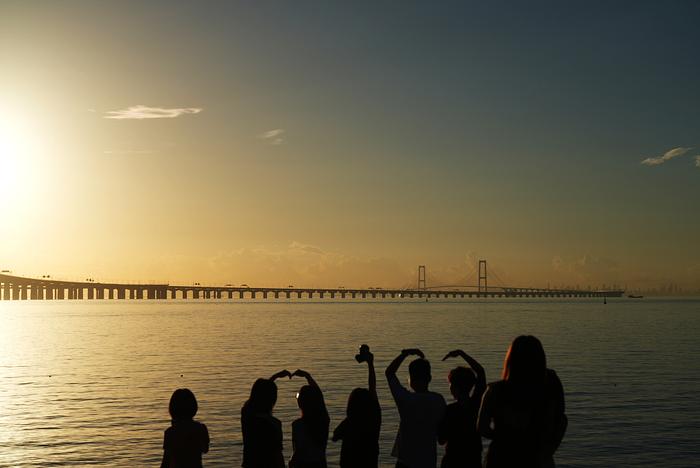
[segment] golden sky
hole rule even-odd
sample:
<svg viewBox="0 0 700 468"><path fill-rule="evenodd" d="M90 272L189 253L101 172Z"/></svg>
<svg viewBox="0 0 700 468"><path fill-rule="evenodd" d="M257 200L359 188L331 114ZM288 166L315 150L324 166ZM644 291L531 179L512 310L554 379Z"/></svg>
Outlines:
<svg viewBox="0 0 700 468"><path fill-rule="evenodd" d="M575 11L549 18L524 10L520 19L481 6L467 13L460 7L413 6L397 12L390 7L283 3L274 7L234 3L201 5L158 2L3 2L0 10L0 266L21 275L51 274L56 278L281 285L407 286L415 284L417 264L427 265L429 284L474 284L477 259L487 259L495 275L490 281L515 286L574 285L651 287L672 282L695 289L700 285L699 140L697 57L689 45L698 41L697 28L682 28L690 15L678 7L643 12L624 26L625 39L620 39L619 10L610 6L609 19L577 23ZM657 16L664 17L664 31L658 32Z"/></svg>

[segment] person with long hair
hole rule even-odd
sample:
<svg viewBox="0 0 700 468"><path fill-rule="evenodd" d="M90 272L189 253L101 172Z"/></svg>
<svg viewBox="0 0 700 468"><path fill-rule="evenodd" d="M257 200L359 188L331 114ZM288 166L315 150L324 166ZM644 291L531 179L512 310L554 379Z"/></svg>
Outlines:
<svg viewBox="0 0 700 468"><path fill-rule="evenodd" d="M445 412L445 416L439 428L438 435L438 441L445 446L445 452L441 464L441 468L481 468L482 441L476 423L482 397L486 387L486 374L480 363L462 350L450 351L442 360L459 356L466 361L470 367L459 366L452 369L448 376L451 394L455 398L455 402L448 405Z"/></svg>
<svg viewBox="0 0 700 468"><path fill-rule="evenodd" d="M289 468L327 468L326 453L330 420L321 389L309 373L298 368L291 376L301 376L307 380L307 384L301 387L297 395L297 402L302 416L292 423L292 436L293 454L289 464Z"/></svg>
<svg viewBox="0 0 700 468"><path fill-rule="evenodd" d="M247 468L285 468L283 453L283 435L281 422L271 414L277 399L277 387L275 380L281 377L291 378L291 373L286 370L282 370L268 379L262 378L257 379L252 386L250 396L241 409L241 423L243 439L243 458L242 467Z"/></svg>
<svg viewBox="0 0 700 468"><path fill-rule="evenodd" d="M346 417L334 431L332 441L342 440L340 456L340 468L377 468L378 464L379 446L378 442L380 433L381 421L381 409L378 401L375 370L373 356L367 345L361 345L360 353L355 356L358 363L366 362L368 366L368 388L356 388L351 392L347 402Z"/></svg>
<svg viewBox="0 0 700 468"><path fill-rule="evenodd" d="M483 397L477 424L480 432L485 437L491 439L485 462L485 468L551 468L555 466L553 456L563 438L567 425L563 387L556 373L547 367L545 352L540 341L536 337L521 335L514 340L507 351L503 368L502 379L489 385Z"/></svg>
<svg viewBox="0 0 700 468"><path fill-rule="evenodd" d="M171 426L165 431L163 448L164 452L160 468L202 468L202 454L208 452L210 443L207 427L203 424L193 419L198 410L198 404L193 392L188 389L178 389L172 394L169 404L169 410L172 420Z"/></svg>

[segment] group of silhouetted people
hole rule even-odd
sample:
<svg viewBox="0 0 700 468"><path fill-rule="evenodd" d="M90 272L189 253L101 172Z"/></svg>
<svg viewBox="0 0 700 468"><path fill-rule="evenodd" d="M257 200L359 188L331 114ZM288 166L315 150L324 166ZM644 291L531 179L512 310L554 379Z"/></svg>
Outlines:
<svg viewBox="0 0 700 468"><path fill-rule="evenodd" d="M562 384L554 371L547 368L544 350L539 340L532 336L519 336L511 343L505 358L501 380L487 386L485 371L477 361L462 350L451 351L443 359L462 357L470 367L458 366L449 372L450 391L455 401L448 406L441 394L428 390L432 378L430 363L419 349L405 349L390 363L385 372L390 390L399 412L400 422L392 454L397 459L396 468L435 468L437 464L437 442L446 446L440 468L547 468L554 467L553 455L564 437L567 425ZM296 395L301 416L292 423L293 453L288 464L289 468L327 468L326 451L329 436L330 420L321 388L307 371L299 369L292 373L284 369L267 379L261 377L255 381L241 411L244 468L285 468L282 423L272 414L277 398L276 378L301 376L306 382ZM349 394L345 419L333 430L332 441L341 441L340 468L374 468L378 466L381 411L378 399L373 355L365 344L355 359L368 364L368 388L356 388ZM197 402L191 391L178 388L171 397L169 409L173 423L165 432L162 468L198 468L202 466L202 454L209 450L209 438L206 426L193 420L197 410ZM405 359L413 355L418 357L409 364L409 390L400 383L396 373ZM486 456L482 463L482 436L491 440Z"/></svg>

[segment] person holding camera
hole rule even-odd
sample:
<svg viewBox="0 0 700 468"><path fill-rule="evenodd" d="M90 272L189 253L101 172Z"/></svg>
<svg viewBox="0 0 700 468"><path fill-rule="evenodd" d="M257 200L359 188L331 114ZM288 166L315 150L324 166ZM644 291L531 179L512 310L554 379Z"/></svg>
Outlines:
<svg viewBox="0 0 700 468"><path fill-rule="evenodd" d="M373 361L374 357L367 345L361 345L359 354L354 357L358 363L366 362L368 366L368 388L355 388L351 393L347 401L346 417L334 431L332 441L342 440L340 463L340 468L376 468L378 464L380 427L381 427L381 410L378 400L376 382L376 375Z"/></svg>
<svg viewBox="0 0 700 468"><path fill-rule="evenodd" d="M437 461L437 439L438 427L444 416L446 405L444 398L438 393L429 391L429 384L431 380L431 369L429 361L425 359L424 353L418 349L404 349L392 362L387 368L385 372L392 395L396 403L400 417L400 423L392 455L397 458L396 468L435 468ZM420 357L409 364L409 384L413 393L401 385L395 373L406 358L412 355Z"/></svg>

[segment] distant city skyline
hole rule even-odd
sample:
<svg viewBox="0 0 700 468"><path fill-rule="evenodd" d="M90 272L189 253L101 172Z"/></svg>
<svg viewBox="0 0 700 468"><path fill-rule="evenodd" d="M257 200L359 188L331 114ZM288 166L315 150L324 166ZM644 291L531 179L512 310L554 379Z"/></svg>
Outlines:
<svg viewBox="0 0 700 468"><path fill-rule="evenodd" d="M210 2L45 2L3 1L0 14L0 267L20 274L120 280L285 285L402 287L415 282L417 265L427 265L429 282L446 284L472 277L479 259L486 259L505 284L516 286L616 284L637 290L662 290L672 284L683 292L700 290L700 215L700 159L699 2L687 1L485 3L469 2Z"/></svg>

